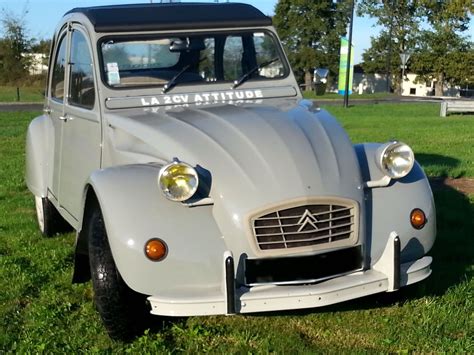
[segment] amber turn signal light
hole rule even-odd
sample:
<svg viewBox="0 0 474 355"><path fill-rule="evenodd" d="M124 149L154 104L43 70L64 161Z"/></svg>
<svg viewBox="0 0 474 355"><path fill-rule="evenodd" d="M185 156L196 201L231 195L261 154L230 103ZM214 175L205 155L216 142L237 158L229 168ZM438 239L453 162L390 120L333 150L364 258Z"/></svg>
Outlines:
<svg viewBox="0 0 474 355"><path fill-rule="evenodd" d="M161 239L153 238L155 239L150 239L145 245L145 254L150 260L155 261L160 261L164 259L166 257L167 253L167 246L164 241L160 240Z"/></svg>
<svg viewBox="0 0 474 355"><path fill-rule="evenodd" d="M422 229L426 223L426 217L424 212L420 209L416 208L410 214L410 221L412 226L416 229Z"/></svg>

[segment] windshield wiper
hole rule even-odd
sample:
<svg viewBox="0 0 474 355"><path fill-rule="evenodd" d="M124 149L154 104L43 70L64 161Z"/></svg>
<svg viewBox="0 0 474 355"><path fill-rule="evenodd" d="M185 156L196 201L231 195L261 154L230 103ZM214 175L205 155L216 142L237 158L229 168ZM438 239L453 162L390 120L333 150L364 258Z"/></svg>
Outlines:
<svg viewBox="0 0 474 355"><path fill-rule="evenodd" d="M266 62L264 62L257 66L253 68L249 71L241 76L241 77L234 81L234 86L233 84L232 89L234 89L241 85L243 83L253 74L257 71L279 60L278 56Z"/></svg>
<svg viewBox="0 0 474 355"><path fill-rule="evenodd" d="M189 64L184 67L171 79L164 85L162 92L163 94L167 92L173 88L176 84L177 83L177 79L186 71L191 67L191 64Z"/></svg>
<svg viewBox="0 0 474 355"><path fill-rule="evenodd" d="M164 85L162 92L163 94L167 92L173 88L177 83L177 79L185 72L194 65L197 63L190 63L182 68L177 74ZM206 57L202 57L204 58L200 58L197 64L201 63L202 61L206 59Z"/></svg>

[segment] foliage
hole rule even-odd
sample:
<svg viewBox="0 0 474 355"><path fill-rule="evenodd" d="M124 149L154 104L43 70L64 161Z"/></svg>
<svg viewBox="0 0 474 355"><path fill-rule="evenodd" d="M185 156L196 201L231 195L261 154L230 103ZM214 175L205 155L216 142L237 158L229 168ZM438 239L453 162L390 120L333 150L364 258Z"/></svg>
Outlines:
<svg viewBox="0 0 474 355"><path fill-rule="evenodd" d="M390 57L392 72L401 64L399 54L406 52L414 52L408 64L411 71L419 74L418 80L423 81L436 79L436 95L443 95L442 89L445 81L452 83L463 83L470 82L474 73L472 69L473 55L472 44L461 34L467 30L474 5L471 0L446 1L420 0L362 0L358 10L359 14L364 14L377 18L377 24L384 28L378 37L372 39L372 46L363 53L363 68L369 72L387 72L387 64ZM389 47L394 49L391 56Z"/></svg>
<svg viewBox="0 0 474 355"><path fill-rule="evenodd" d="M435 95L439 96L443 95L443 88L445 83L457 84L474 82L474 72L473 68L474 56L474 44L461 34L468 29L470 17L474 9L474 3L470 0L463 0L443 2L439 1L422 0L424 13L432 29L422 31L419 37L418 46L411 62L411 70L418 74L420 80L435 78Z"/></svg>
<svg viewBox="0 0 474 355"><path fill-rule="evenodd" d="M469 84L474 85L474 43L471 42L468 46L470 49L450 53L450 65L444 69L446 69L446 77L452 82L460 84Z"/></svg>
<svg viewBox="0 0 474 355"><path fill-rule="evenodd" d="M35 53L39 53L49 55L52 43L53 42L49 39L40 39L39 42L36 42L32 44L31 51Z"/></svg>
<svg viewBox="0 0 474 355"><path fill-rule="evenodd" d="M276 6L273 20L284 45L293 69L300 80L305 75L305 83L310 85L311 74L314 68L318 67L329 68L333 77L338 71L340 44L340 37L345 34L349 18L350 0L336 2L332 1L322 1L302 0L298 1L288 0L279 0Z"/></svg>
<svg viewBox="0 0 474 355"><path fill-rule="evenodd" d="M0 84L7 84L19 86L32 84L36 86L39 84L43 85L44 79L44 74L39 74L31 75L29 70L36 60L31 54L36 53L44 54L41 64L48 65L49 55L51 44L51 40L40 39L40 40L33 38L29 35L25 19L28 12L26 5L20 15L15 14L4 9L0 12L0 24L2 29L0 39Z"/></svg>
<svg viewBox="0 0 474 355"><path fill-rule="evenodd" d="M365 73L391 73L396 72L399 70L401 63L400 57L398 51L392 50L390 52L390 48L396 48L396 42L394 39L390 40L389 33L382 30L378 37L371 37L371 47L364 51L362 55L363 61L361 65ZM390 60L388 63L388 56L390 56ZM390 71L386 71L388 67Z"/></svg>
<svg viewBox="0 0 474 355"><path fill-rule="evenodd" d="M28 36L24 18L27 12L24 12L21 16L17 16L4 10L0 21L3 28L3 39L0 40L0 80L6 83L14 83L28 75L28 68L30 64L30 58L24 54L31 52L32 41Z"/></svg>
<svg viewBox="0 0 474 355"><path fill-rule="evenodd" d="M377 24L385 28L381 37L388 37L390 34L395 44L394 49L395 54L402 53L414 45L419 24L419 10L418 1L410 0L362 0L358 6L358 15L367 15L371 17L377 18Z"/></svg>
<svg viewBox="0 0 474 355"><path fill-rule="evenodd" d="M411 0L362 0L358 7L358 14L377 18L377 24L383 28L379 35L371 38L371 47L362 54L363 61L362 66L367 73L400 73L396 76L395 85L400 88L400 83L402 79L399 69L401 64L400 54L404 53L415 45L420 21L419 16L419 9L417 1Z"/></svg>

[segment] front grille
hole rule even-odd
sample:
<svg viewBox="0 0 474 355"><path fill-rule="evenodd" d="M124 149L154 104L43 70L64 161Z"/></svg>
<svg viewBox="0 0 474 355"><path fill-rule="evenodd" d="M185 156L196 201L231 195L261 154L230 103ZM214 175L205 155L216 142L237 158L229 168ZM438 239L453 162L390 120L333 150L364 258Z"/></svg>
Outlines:
<svg viewBox="0 0 474 355"><path fill-rule="evenodd" d="M260 250L266 250L283 249L321 245L325 247L339 246L345 242L354 240L356 231L356 209L355 204L329 203L325 204L313 204L278 210L271 212L253 219L253 229L257 244Z"/></svg>

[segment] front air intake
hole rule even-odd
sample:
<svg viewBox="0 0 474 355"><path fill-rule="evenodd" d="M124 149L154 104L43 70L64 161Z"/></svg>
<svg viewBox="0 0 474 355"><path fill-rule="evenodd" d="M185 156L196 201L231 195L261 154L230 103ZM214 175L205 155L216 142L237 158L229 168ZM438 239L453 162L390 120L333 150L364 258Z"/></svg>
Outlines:
<svg viewBox="0 0 474 355"><path fill-rule="evenodd" d="M322 203L302 205L294 207L278 209L253 218L252 219L253 230L258 248L262 251L303 247L320 246L316 249L326 249L348 245L353 245L357 241L358 211L356 202L348 201L344 203L329 201Z"/></svg>

